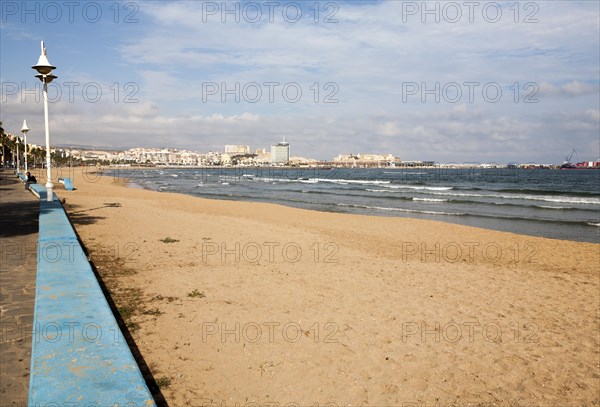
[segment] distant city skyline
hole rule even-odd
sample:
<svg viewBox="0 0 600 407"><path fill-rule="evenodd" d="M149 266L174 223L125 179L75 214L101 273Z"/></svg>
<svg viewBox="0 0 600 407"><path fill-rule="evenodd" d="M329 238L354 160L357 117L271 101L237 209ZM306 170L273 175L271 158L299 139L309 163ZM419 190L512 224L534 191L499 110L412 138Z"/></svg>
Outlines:
<svg viewBox="0 0 600 407"><path fill-rule="evenodd" d="M391 153L408 160L433 160L437 162L525 162L560 163L572 148L577 151L577 160L597 160L600 153L600 39L599 4L592 1L476 2L452 2L370 1L282 2L270 12L262 2L262 14L251 16L243 3L229 2L234 14L223 13L220 2L70 2L3 2L0 43L1 120L6 131L17 135L24 118L31 129L28 139L37 144L45 144L40 84L31 68L39 56L39 40L44 40L57 79L49 85L51 142L55 145L100 145L108 147L164 147L209 151L235 144L267 147L284 137L293 144L294 154L325 160L342 153ZM48 4L63 8L58 15Z"/></svg>
<svg viewBox="0 0 600 407"><path fill-rule="evenodd" d="M290 143L283 140L271 145L270 151L264 147L253 148L247 145L224 145L222 149L202 151L182 148L164 147L128 147L116 148L79 145L52 145L52 151L68 157L70 156L84 161L95 160L112 162L125 161L134 161L138 163L142 163L184 165L210 165L214 164L239 165L279 165L294 164L308 165L318 163L338 164L344 166L368 165L372 164L409 166L413 165L438 166L456 165L463 166L479 166L484 167L526 165L558 166L565 163L580 164L591 167L598 166L600 159L590 160L582 160L577 158L577 153L574 149L562 161L548 162L525 161L521 162L501 162L495 161L481 162L474 160L459 162L454 161L444 162L438 162L426 159L403 159L399 156L389 152L362 152L340 153L331 158L323 159L318 159L312 156L291 156L290 151ZM41 148L43 151L44 146L28 142L29 149ZM9 133L9 137L19 137L22 142L22 137Z"/></svg>

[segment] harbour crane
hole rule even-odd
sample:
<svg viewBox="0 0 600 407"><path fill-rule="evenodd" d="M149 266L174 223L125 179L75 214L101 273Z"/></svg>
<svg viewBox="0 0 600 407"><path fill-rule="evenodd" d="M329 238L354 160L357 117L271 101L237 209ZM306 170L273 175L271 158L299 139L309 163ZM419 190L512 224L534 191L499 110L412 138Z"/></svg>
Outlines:
<svg viewBox="0 0 600 407"><path fill-rule="evenodd" d="M565 160L562 165L561 167L566 168L570 168L574 166L571 164L571 160L574 154L577 154L575 150L573 148L567 156L565 156Z"/></svg>

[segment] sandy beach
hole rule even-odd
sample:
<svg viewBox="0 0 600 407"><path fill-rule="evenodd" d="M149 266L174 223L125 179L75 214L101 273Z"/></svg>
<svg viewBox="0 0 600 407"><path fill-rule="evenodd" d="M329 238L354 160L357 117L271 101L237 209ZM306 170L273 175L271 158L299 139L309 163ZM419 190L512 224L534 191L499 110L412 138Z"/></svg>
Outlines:
<svg viewBox="0 0 600 407"><path fill-rule="evenodd" d="M80 236L170 406L296 405L301 406L418 406L455 405L600 406L600 328L599 245L539 238L424 220L374 217L309 211L270 204L207 200L178 194L160 193L126 187L124 180L74 173L76 191L56 190Z"/></svg>

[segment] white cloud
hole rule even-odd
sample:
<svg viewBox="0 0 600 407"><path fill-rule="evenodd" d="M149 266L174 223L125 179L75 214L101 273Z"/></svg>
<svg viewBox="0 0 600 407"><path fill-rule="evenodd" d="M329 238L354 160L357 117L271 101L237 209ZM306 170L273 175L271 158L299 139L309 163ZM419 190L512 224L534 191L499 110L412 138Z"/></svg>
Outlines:
<svg viewBox="0 0 600 407"><path fill-rule="evenodd" d="M600 86L597 84L585 83L578 80L574 80L564 84L560 85L547 82L544 82L539 85L539 96L562 97L574 97L590 95L600 95Z"/></svg>
<svg viewBox="0 0 600 407"><path fill-rule="evenodd" d="M572 96L576 96L596 93L597 94L600 89L599 85L592 85L583 83L579 81L572 81L562 86L562 89L568 94Z"/></svg>
<svg viewBox="0 0 600 407"><path fill-rule="evenodd" d="M384 123L379 126L379 134L383 135L384 136L391 137L400 135L400 130L395 122L394 122L389 121Z"/></svg>

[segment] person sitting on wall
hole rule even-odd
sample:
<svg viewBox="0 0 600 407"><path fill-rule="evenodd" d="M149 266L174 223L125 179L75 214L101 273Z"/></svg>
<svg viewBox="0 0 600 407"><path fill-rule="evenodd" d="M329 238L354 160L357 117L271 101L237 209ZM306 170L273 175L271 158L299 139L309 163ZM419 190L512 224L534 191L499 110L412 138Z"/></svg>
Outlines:
<svg viewBox="0 0 600 407"><path fill-rule="evenodd" d="M28 171L26 174L27 175L27 179L25 185L25 189L27 190L31 184L36 184L37 182L36 178Z"/></svg>

